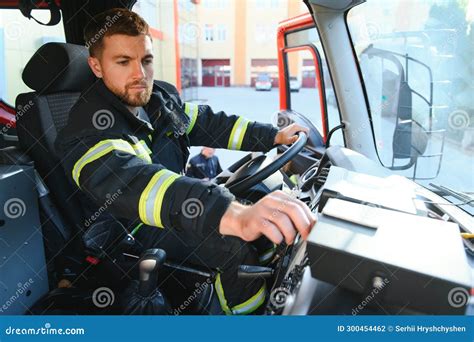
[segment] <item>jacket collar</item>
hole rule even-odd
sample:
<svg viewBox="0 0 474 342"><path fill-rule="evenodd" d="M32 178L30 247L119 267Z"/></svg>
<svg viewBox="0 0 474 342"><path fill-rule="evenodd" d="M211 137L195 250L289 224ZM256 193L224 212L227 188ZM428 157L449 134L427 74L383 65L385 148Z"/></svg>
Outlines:
<svg viewBox="0 0 474 342"><path fill-rule="evenodd" d="M158 127L167 127L171 126L172 131L174 132L175 136L184 135L190 123L189 117L184 112L180 104L173 100L169 94L154 82L151 98L144 108L150 118L151 124L142 120L131 113L122 101L106 87L106 86L101 78L97 83L96 95L101 99L98 101L106 101L126 118L131 124L143 126L152 131Z"/></svg>
<svg viewBox="0 0 474 342"><path fill-rule="evenodd" d="M133 125L138 125L146 128L151 131L154 130L153 126L149 123L143 120L131 113L124 103L120 99L120 98L113 93L107 88L102 79L100 79L96 85L96 96L101 99L99 101L103 102L104 101L110 105ZM153 121L150 116L151 123Z"/></svg>

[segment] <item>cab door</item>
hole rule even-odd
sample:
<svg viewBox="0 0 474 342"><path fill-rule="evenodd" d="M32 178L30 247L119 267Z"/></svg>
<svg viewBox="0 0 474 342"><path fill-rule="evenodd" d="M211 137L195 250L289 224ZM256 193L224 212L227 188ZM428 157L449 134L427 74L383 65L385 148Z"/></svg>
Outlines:
<svg viewBox="0 0 474 342"><path fill-rule="evenodd" d="M280 110L275 121L280 128L296 121L311 128L311 132L306 152L302 154L306 160L300 160L301 167L311 163L322 155L327 145L332 144L344 145L343 135L339 129L341 123L338 106L324 54L314 22L310 14L306 14L280 22L278 29L277 39L278 49L279 89ZM293 86L290 86L290 77L292 81Z"/></svg>

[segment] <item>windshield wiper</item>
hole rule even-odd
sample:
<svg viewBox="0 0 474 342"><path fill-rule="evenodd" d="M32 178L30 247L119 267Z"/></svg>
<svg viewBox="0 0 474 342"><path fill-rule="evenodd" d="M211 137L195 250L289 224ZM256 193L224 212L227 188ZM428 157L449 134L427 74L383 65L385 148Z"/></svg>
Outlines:
<svg viewBox="0 0 474 342"><path fill-rule="evenodd" d="M458 206L462 205L466 205L466 204L472 207L474 207L474 197L469 195L469 194L457 191L454 190L448 187L442 185L438 185L431 183L429 183L430 186L435 189L435 193L442 196L443 197L447 196L451 196L463 202L456 205L458 205Z"/></svg>

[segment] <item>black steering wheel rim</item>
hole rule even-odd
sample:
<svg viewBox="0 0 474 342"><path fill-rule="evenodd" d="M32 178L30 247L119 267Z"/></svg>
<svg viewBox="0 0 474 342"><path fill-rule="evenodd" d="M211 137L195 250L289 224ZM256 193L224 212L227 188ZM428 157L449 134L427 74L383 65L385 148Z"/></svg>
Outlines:
<svg viewBox="0 0 474 342"><path fill-rule="evenodd" d="M252 175L230 184L226 184L226 186L232 193L236 194L241 193L262 181L277 171L297 155L305 146L307 141L307 135L303 132L298 132L298 139L283 153L282 153L278 159L274 160L263 168ZM239 168L235 173L243 172L244 170L254 159L251 159Z"/></svg>

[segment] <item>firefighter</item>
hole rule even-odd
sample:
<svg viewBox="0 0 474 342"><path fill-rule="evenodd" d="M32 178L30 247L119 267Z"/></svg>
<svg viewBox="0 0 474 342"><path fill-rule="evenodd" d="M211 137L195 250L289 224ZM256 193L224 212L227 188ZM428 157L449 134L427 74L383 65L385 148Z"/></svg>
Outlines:
<svg viewBox="0 0 474 342"><path fill-rule="evenodd" d="M154 81L152 41L147 23L138 15L126 9L112 9L94 17L85 28L85 42L89 49L88 64L98 80L89 88L85 90L71 110L67 126L58 133L56 148L67 176L79 192L82 206L95 211L107 201L106 213L131 229L136 225L136 241L144 248L163 248L171 259L187 261L217 269L216 290L223 312L227 314L245 314L254 312L265 300L265 282L261 279L250 281L237 278L237 267L241 264L258 264L258 254L249 242L264 236L274 243L292 243L298 231L305 239L315 222L315 217L304 203L278 191L266 196L252 206L239 204L228 190L215 184L183 176L190 145L251 151L267 151L277 144L290 144L297 140L296 133L308 128L293 125L279 131L270 125L249 121L245 118L214 111L208 106L182 102L174 85L160 81Z"/></svg>
<svg viewBox="0 0 474 342"><path fill-rule="evenodd" d="M215 177L223 171L220 165L219 160L214 154L216 149L208 147L203 147L199 154L191 158L187 166L186 171L186 176L205 180L209 180Z"/></svg>

